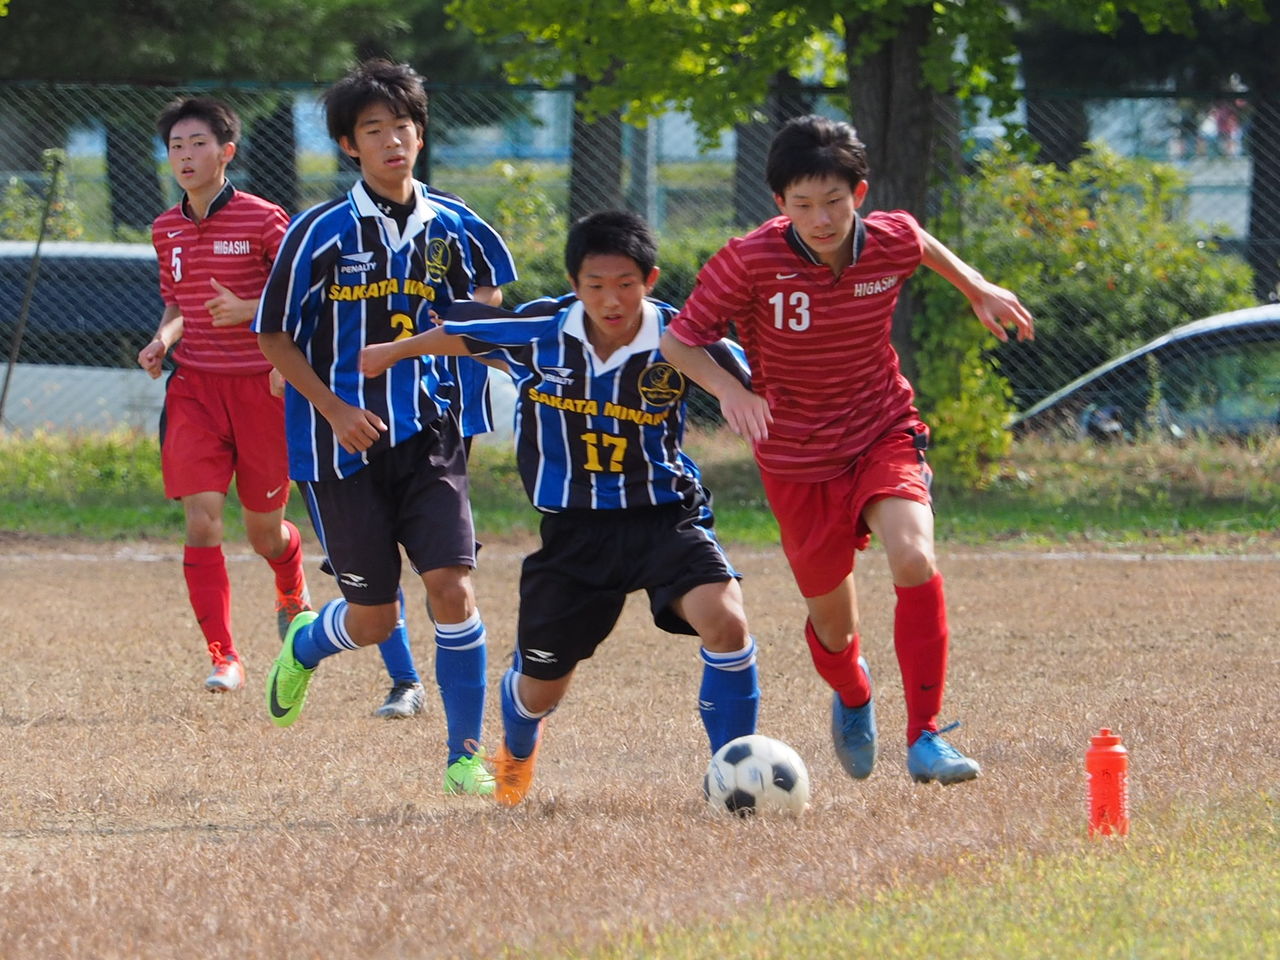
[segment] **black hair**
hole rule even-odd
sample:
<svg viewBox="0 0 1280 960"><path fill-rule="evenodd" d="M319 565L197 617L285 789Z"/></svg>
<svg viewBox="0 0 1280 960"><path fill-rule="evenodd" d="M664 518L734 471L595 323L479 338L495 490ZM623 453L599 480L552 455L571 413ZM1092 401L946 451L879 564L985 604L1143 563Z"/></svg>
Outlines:
<svg viewBox="0 0 1280 960"><path fill-rule="evenodd" d="M240 118L232 108L216 98L203 97L179 98L166 105L157 118L156 129L162 141L167 147L172 128L181 121L192 118L205 121L220 145L238 141L242 130Z"/></svg>
<svg viewBox="0 0 1280 960"><path fill-rule="evenodd" d="M770 146L766 162L765 179L775 196L783 196L787 188L802 180L832 176L845 180L852 189L865 180L870 170L865 146L858 138L855 130L850 124L816 115L808 115L793 119L783 126L775 136Z"/></svg>
<svg viewBox="0 0 1280 960"><path fill-rule="evenodd" d="M565 268L576 284L584 258L593 255L617 255L631 258L639 269L642 277L647 278L657 264L657 244L647 222L635 213L619 210L610 210L592 213L577 220L569 229L565 247Z"/></svg>
<svg viewBox="0 0 1280 960"><path fill-rule="evenodd" d="M322 98L329 136L336 142L343 138L354 140L356 123L360 112L373 103L387 103L395 116L409 116L421 131L426 130L428 98L420 75L409 64L397 64L385 59L375 58L361 62L327 90Z"/></svg>

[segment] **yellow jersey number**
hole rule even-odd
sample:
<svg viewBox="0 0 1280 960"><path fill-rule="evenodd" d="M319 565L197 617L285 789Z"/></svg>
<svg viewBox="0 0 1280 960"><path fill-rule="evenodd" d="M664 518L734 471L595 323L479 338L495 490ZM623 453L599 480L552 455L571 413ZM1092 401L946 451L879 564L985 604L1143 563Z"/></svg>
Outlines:
<svg viewBox="0 0 1280 960"><path fill-rule="evenodd" d="M627 446L627 438L618 436L593 432L581 434L581 438L586 445L586 456L585 469L594 472L622 472L622 466ZM608 460L607 467L601 457L602 450L606 453Z"/></svg>
<svg viewBox="0 0 1280 960"><path fill-rule="evenodd" d="M404 313L396 313L391 316L390 323L393 329L399 329L399 333L394 337L394 340L400 340L408 338L414 335L415 331L415 325L412 317Z"/></svg>

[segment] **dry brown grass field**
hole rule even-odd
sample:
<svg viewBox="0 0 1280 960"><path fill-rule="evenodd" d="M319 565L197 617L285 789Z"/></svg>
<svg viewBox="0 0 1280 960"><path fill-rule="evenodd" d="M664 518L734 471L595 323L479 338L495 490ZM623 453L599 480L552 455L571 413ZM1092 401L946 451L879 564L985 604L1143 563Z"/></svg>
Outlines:
<svg viewBox="0 0 1280 960"><path fill-rule="evenodd" d="M1082 753L1101 725L1121 731L1130 750L1135 835L1163 810L1202 808L1276 781L1280 556L1074 553L942 547L954 640L944 719L965 721L951 738L984 764L980 780L948 788L912 784L904 769L902 697L890 632L892 591L881 555L873 550L859 568L864 641L879 693L882 760L870 780L855 784L840 773L828 740L828 699L797 632L803 610L778 549L735 550L761 655L761 731L791 743L810 765L812 806L799 821L711 818L698 790L708 753L695 708L699 668L693 640L658 633L635 597L613 638L581 668L569 697L549 723L534 793L520 809L441 795L444 726L437 697L416 720L385 722L370 715L387 688L376 651L349 652L321 664L300 722L286 731L268 724L261 694L265 670L277 650L266 565L231 548L235 625L250 674L248 690L219 697L202 691L206 664L182 587L176 546L9 538L0 541L0 759L0 958L342 957L477 957L575 954L622 931L735 917L766 900L840 904L982 867L1018 851L1047 854L1084 846ZM499 736L495 685L511 651L518 562L528 542L486 546L476 583L491 642L487 740ZM409 616L419 660L430 676L431 646L419 587ZM333 596L332 586L309 565L317 600Z"/></svg>

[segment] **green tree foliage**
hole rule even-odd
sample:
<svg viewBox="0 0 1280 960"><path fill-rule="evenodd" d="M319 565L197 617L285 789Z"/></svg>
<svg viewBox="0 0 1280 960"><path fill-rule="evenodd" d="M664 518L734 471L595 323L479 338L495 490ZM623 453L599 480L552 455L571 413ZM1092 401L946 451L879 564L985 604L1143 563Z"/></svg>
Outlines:
<svg viewBox="0 0 1280 960"><path fill-rule="evenodd" d="M931 275L920 276L924 305L914 329L920 349L919 403L933 427L937 451L933 459L961 482L982 483L988 467L1006 452L1009 441L1003 427L1015 405L1020 409L1106 360L1193 319L1254 304L1251 269L1199 238L1202 232L1181 217L1187 183L1170 165L1121 157L1104 147L1092 145L1066 169L1025 161L1005 147L981 158L974 174L963 179L934 226L936 235L995 281L1015 291L1037 320L1035 344L997 344L948 285Z"/></svg>
<svg viewBox="0 0 1280 960"><path fill-rule="evenodd" d="M706 141L733 124L765 118L755 115L779 72L836 82L842 75L847 86L850 114L868 148L872 179L867 209L906 209L923 215L930 178L944 145L938 98L987 96L998 115L1008 111L1015 99L1015 25L1025 16L1066 22L1079 29L1112 32L1128 12L1147 30L1190 32L1197 7L1240 7L1256 17L1264 16L1264 0L1025 0L1016 4L927 0L802 0L627 0L583 5L575 0L451 0L448 10L480 36L521 44L507 62L511 78L557 84L571 74L586 88L577 105L589 119L620 109L624 121L639 122L672 104L688 110ZM909 377L919 376L909 319L918 307L909 289L895 317L893 338Z"/></svg>
<svg viewBox="0 0 1280 960"><path fill-rule="evenodd" d="M30 80L136 82L178 84L199 80L327 81L339 73L354 56L358 43L375 23L387 32L406 29L401 5L390 0L234 0L205 4L168 0L69 0L56 4L19 0L0 33L0 78Z"/></svg>
<svg viewBox="0 0 1280 960"><path fill-rule="evenodd" d="M708 142L732 124L753 119L778 71L835 81L843 75L849 84L852 117L867 136L873 171L885 178L894 169L912 165L917 172L910 180L914 196L903 193L877 197L879 203L919 209L931 157L927 140L924 154L905 154L894 133L907 123L933 125L932 99L937 93L992 96L998 111L1013 104L1016 6L998 3L940 3L935 0L872 0L854 5L831 0L630 0L584 5L575 0L451 0L447 10L483 38L501 39L513 45L506 64L511 78L555 84L574 74L592 85L579 104L589 118L620 109L628 122L640 122L673 103L689 111ZM1027 0L1020 7L1027 13L1101 31L1114 30L1124 12L1132 12L1146 29L1190 30L1197 0ZM1262 0L1238 0L1240 6L1262 16ZM1234 0L1203 0L1205 6L1224 7Z"/></svg>

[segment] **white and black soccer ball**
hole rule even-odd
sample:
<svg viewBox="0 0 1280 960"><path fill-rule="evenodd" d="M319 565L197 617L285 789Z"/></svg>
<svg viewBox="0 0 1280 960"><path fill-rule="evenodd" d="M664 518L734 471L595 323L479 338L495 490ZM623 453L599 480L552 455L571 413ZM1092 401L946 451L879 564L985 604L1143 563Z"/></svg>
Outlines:
<svg viewBox="0 0 1280 960"><path fill-rule="evenodd" d="M733 813L743 817L756 814L798 816L805 810L809 796L809 779L806 766L796 751L784 742L765 736L754 734L737 738L726 743L712 757L703 780L703 792L711 809L719 813Z"/></svg>

